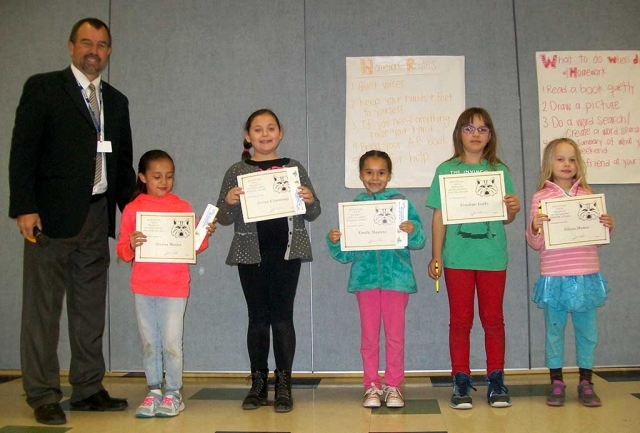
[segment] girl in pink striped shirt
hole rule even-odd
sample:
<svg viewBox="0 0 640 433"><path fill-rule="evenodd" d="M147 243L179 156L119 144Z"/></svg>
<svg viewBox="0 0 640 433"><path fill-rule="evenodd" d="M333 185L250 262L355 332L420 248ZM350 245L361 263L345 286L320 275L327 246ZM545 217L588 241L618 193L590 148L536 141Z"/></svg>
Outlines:
<svg viewBox="0 0 640 433"><path fill-rule="evenodd" d="M543 222L551 220L548 216L538 212L540 200L594 194L586 180L586 168L578 146L572 139L560 138L550 142L544 150L538 191L534 194L531 205L529 223L526 229L526 238L530 247L541 252L540 267L541 275L536 282L532 299L544 312L546 332L545 349L545 364L550 370L551 385L546 404L553 406L563 406L565 399L565 387L562 372L564 349L564 336L568 313L571 313L575 336L576 358L579 369L578 399L583 405L591 407L601 406L601 402L594 390L592 380L593 354L598 338L596 310L606 302L609 285L600 272L597 246L593 245L549 250L545 248L543 229ZM599 214L599 221L612 232L615 220L610 214Z"/></svg>

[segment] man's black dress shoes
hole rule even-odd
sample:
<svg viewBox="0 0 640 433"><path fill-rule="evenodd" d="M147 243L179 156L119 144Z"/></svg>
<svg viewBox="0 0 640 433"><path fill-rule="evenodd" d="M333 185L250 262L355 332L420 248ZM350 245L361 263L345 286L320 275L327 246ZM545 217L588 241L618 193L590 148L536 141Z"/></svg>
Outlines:
<svg viewBox="0 0 640 433"><path fill-rule="evenodd" d="M70 402L70 409L73 411L120 411L126 409L128 406L127 399L115 398L110 397L107 391L103 389L92 395L82 400L74 402Z"/></svg>
<svg viewBox="0 0 640 433"><path fill-rule="evenodd" d="M37 407L34 411L35 417L37 422L48 425L58 425L66 423L66 416L59 403L50 403Z"/></svg>

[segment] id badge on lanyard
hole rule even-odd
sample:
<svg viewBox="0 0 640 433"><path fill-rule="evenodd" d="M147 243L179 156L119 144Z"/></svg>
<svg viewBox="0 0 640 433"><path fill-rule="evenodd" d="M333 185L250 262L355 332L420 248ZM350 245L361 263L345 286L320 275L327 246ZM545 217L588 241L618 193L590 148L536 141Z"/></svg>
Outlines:
<svg viewBox="0 0 640 433"><path fill-rule="evenodd" d="M99 112L97 114L93 109L89 99L84 89L79 82L77 82L83 96L86 105L91 115L92 120L96 129L97 137L97 152L109 153L112 152L112 145L110 141L104 141L102 126L104 123L104 116L102 92L102 82L100 85Z"/></svg>

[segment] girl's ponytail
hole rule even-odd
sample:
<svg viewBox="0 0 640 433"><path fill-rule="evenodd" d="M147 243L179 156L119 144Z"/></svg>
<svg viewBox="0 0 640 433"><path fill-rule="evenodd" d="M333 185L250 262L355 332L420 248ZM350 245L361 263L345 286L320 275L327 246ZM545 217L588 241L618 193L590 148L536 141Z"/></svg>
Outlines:
<svg viewBox="0 0 640 433"><path fill-rule="evenodd" d="M244 140L243 143L244 148L242 154L241 159L244 160L251 158L251 154L249 150L252 146L252 144L246 140Z"/></svg>

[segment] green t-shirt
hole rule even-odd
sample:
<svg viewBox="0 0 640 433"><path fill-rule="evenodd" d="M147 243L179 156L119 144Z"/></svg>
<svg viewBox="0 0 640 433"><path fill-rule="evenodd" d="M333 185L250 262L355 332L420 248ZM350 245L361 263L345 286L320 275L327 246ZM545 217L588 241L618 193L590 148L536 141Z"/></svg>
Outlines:
<svg viewBox="0 0 640 433"><path fill-rule="evenodd" d="M506 269L508 260L507 244L503 221L485 222L446 225L443 249L443 264L447 267L457 269L484 270L497 271ZM486 160L479 164L467 164L456 158L439 165L434 176L426 202L426 206L433 209L442 209L439 182L439 175L446 174L468 173L492 171L502 171L504 175L506 194L514 194L513 185L507 168L502 164L498 164L495 170L490 169Z"/></svg>

